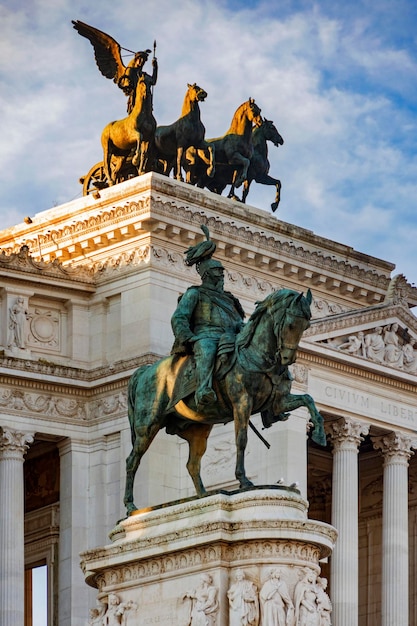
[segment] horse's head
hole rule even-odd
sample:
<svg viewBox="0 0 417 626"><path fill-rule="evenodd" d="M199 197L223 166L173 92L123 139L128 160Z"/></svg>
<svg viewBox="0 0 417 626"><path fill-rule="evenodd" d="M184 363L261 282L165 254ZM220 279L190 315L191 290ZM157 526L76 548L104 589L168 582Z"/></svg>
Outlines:
<svg viewBox="0 0 417 626"><path fill-rule="evenodd" d="M284 144L284 140L280 134L272 121L263 118L262 129L266 140L270 141L277 147Z"/></svg>
<svg viewBox="0 0 417 626"><path fill-rule="evenodd" d="M247 112L248 118L255 126L260 127L263 121L262 119L260 106L256 105L254 98L249 98L247 105Z"/></svg>
<svg viewBox="0 0 417 626"><path fill-rule="evenodd" d="M311 290L308 290L307 295L288 289L282 289L272 293L264 300L258 303L254 311L243 329L239 334L236 343L238 350L254 347L255 351L261 354L264 364L274 368L278 365L288 366L295 362L299 342L303 333L310 326L311 312L310 307L312 300ZM254 360L259 362L259 357Z"/></svg>
<svg viewBox="0 0 417 626"><path fill-rule="evenodd" d="M189 96L191 100L197 102L204 101L207 96L207 92L196 84L196 83L192 84L188 84L188 90Z"/></svg>
<svg viewBox="0 0 417 626"><path fill-rule="evenodd" d="M306 297L301 293L297 294L294 292L282 316L277 316L274 330L277 338L278 348L278 356L282 365L290 365L295 362L297 354L298 345L303 333L310 325L311 314L310 307L312 300L312 295L310 290L308 290Z"/></svg>

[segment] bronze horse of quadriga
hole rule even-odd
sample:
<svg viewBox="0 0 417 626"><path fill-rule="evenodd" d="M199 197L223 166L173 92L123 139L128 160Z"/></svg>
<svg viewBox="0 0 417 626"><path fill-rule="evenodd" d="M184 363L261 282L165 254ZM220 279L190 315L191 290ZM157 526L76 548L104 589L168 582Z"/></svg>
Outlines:
<svg viewBox="0 0 417 626"><path fill-rule="evenodd" d="M228 130L222 137L207 140L207 145L213 147L215 156L216 173L211 178L207 177L204 166L209 160L205 150L187 150L186 159L190 173L190 182L202 188L205 187L211 191L220 194L228 183L234 188L240 186L246 179L251 157L253 153L252 130L253 126L260 126L262 123L261 110L252 98L241 104L235 112ZM223 181L226 174L226 182Z"/></svg>
<svg viewBox="0 0 417 626"><path fill-rule="evenodd" d="M194 399L194 386L186 397L175 397L176 379L183 367L188 367L188 375L192 370L192 356L170 356L150 365L139 368L131 377L128 387L128 409L132 441L132 450L126 461L126 487L124 501L128 515L137 509L133 501L134 478L141 460L157 433L165 427L167 434L175 434L188 442L189 450L187 469L192 479L197 495L201 497L207 494L200 475L201 459L206 451L207 439L214 424L235 421L236 460L235 474L241 489L253 486L246 475L244 459L250 415L260 412L266 427L279 420L287 419L290 411L302 406L307 407L314 427L311 434L313 440L320 445L326 445L322 418L309 394L294 395L290 393L292 378L288 368L295 360L299 341L310 320L311 291L306 296L293 290L284 289L272 293L258 305L246 324L237 336L234 348L220 369L214 384L218 400L216 404L197 411Z"/></svg>
<svg viewBox="0 0 417 626"><path fill-rule="evenodd" d="M252 181L266 185L274 185L276 189L275 201L270 206L274 213L278 207L280 201L281 183L279 179L274 178L269 175L270 164L268 158L268 152L267 141L271 141L276 147L283 145L284 141L273 122L264 118L262 124L254 128L252 133L253 147L253 153L248 170L246 179L243 184L242 202L245 203L249 190Z"/></svg>
<svg viewBox="0 0 417 626"><path fill-rule="evenodd" d="M123 165L133 152L132 164L137 168L139 176L149 170L152 160L153 143L156 126L156 121L152 112L152 94L144 76L140 76L136 88L135 105L127 117L110 123L104 128L101 138L103 150L103 162L105 174L110 185L117 184L118 180L118 175Z"/></svg>
<svg viewBox="0 0 417 626"><path fill-rule="evenodd" d="M207 96L206 91L195 84L188 84L182 108L181 117L175 122L169 125L158 126L155 133L156 159L163 163L163 173L168 175L172 167L174 167L174 175L177 180L183 180L181 169L186 163L183 159L186 150L190 148L207 151L208 157L206 172L208 177L213 176L215 168L214 159L214 148L205 142L205 129L200 116L199 102L204 101ZM190 183L189 174L186 167L186 181Z"/></svg>

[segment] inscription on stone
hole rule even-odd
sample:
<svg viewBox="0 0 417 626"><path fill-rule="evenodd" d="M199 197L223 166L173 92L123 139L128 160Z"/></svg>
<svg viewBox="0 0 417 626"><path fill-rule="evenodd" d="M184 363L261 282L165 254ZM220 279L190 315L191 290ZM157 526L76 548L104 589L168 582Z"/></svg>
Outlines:
<svg viewBox="0 0 417 626"><path fill-rule="evenodd" d="M373 418L402 426L411 427L417 427L417 406L409 405L403 402L397 402L382 398L371 392L357 391L345 386L329 383L322 380L311 377L311 392L314 396L316 400L328 406L342 409L346 409L361 416Z"/></svg>

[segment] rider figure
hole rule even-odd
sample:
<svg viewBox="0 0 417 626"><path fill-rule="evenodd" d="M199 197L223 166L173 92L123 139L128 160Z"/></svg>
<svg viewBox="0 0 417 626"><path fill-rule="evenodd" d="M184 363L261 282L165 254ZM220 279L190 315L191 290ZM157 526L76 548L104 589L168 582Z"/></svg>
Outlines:
<svg viewBox="0 0 417 626"><path fill-rule="evenodd" d="M153 56L152 63L153 71L152 76L143 71L143 67L151 51L148 49L144 51L137 52L132 60L127 66L124 74L119 80L118 85L128 97L127 112L130 113L133 108L135 103L136 87L139 78L143 75L147 84L151 87L155 85L157 81L158 69L157 59Z"/></svg>
<svg viewBox="0 0 417 626"><path fill-rule="evenodd" d="M202 279L202 285L189 287L179 300L177 308L171 319L172 328L175 336L175 341L171 352L181 354L193 352L196 363L197 387L195 395L197 407L201 407L215 402L217 397L212 385L215 360L220 338L225 335L233 338L239 332L243 325L244 311L238 299L229 292L224 291L224 267L220 262L211 258L216 246L208 237L208 229L202 227L208 240L191 248L187 252L186 264L191 265L196 264L196 268Z"/></svg>

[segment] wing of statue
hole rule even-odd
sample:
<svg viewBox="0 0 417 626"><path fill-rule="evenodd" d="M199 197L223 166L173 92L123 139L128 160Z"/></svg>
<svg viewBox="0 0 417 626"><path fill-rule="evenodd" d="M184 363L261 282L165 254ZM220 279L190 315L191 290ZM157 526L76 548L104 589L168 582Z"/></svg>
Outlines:
<svg viewBox="0 0 417 626"><path fill-rule="evenodd" d="M96 63L102 75L112 80L117 84L124 73L126 69L121 57L121 48L117 41L107 34L85 23L78 20L72 22L75 30L82 36L88 39L92 45L94 49Z"/></svg>

